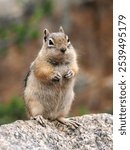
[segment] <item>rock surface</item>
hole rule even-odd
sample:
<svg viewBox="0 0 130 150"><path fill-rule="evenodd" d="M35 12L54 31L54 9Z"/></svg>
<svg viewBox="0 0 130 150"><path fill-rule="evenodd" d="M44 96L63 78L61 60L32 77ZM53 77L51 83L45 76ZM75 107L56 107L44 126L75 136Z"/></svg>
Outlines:
<svg viewBox="0 0 130 150"><path fill-rule="evenodd" d="M73 119L81 124L81 125L78 129L72 130L69 128L63 125L62 124L59 130L55 125L56 122L50 122L46 120L45 121L46 127L43 127L40 125L35 121L25 121L19 120L13 123L0 126L0 150L53 150L112 150L113 143L112 138L112 125L113 127L112 115L108 114L95 114L91 115L86 115L79 117L73 117Z"/></svg>

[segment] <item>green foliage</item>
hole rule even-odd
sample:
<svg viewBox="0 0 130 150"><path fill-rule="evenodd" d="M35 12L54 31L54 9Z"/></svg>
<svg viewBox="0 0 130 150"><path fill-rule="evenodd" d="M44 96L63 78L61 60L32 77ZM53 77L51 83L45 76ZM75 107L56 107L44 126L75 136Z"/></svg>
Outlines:
<svg viewBox="0 0 130 150"><path fill-rule="evenodd" d="M29 32L28 33L28 38L31 39L36 39L38 37L39 33L37 29L35 28L30 28Z"/></svg>
<svg viewBox="0 0 130 150"><path fill-rule="evenodd" d="M1 43L0 48L0 55L6 54L5 53L8 48L9 44L10 43L14 43L20 46L24 44L26 40L36 39L39 35L38 28L33 22L28 22L26 23L22 22L18 24L14 23L10 24L7 28L6 26L1 28L0 29L0 40L1 38L3 42L3 46Z"/></svg>
<svg viewBox="0 0 130 150"><path fill-rule="evenodd" d="M7 34L6 30L4 30L1 26L0 31L0 39L1 37L4 38L8 35Z"/></svg>
<svg viewBox="0 0 130 150"><path fill-rule="evenodd" d="M14 38L16 43L19 44L25 41L26 36L27 34L27 30L28 28L26 24L22 23L20 24L16 24L12 25L12 26L11 30L15 37Z"/></svg>
<svg viewBox="0 0 130 150"><path fill-rule="evenodd" d="M0 27L0 39L2 39L3 43L6 43L0 45L0 55L4 54L6 51L4 50L8 49L9 42L10 43L14 43L20 46L24 44L26 40L30 40L38 38L39 34L39 26L40 22L45 15L51 15L53 6L51 0L45 0L40 2L38 2L35 7L31 16L28 17L24 16L21 20L20 22L9 22L11 23L4 26Z"/></svg>
<svg viewBox="0 0 130 150"><path fill-rule="evenodd" d="M81 105L79 109L79 114L82 115L87 114L89 112L87 108L85 107L87 106Z"/></svg>
<svg viewBox="0 0 130 150"><path fill-rule="evenodd" d="M19 119L24 119L25 117L25 108L24 103L21 97L15 96L13 96L9 102L9 103L4 104L0 104L0 124L3 124L12 122Z"/></svg>
<svg viewBox="0 0 130 150"><path fill-rule="evenodd" d="M43 10L44 14L49 15L52 13L53 5L52 0L45 0L45 2L43 6L45 8Z"/></svg>
<svg viewBox="0 0 130 150"><path fill-rule="evenodd" d="M53 0L44 0L43 2L39 3L35 6L35 9L33 15L30 17L36 20L38 20L42 18L43 16L47 15L51 15L52 13L53 6L52 1Z"/></svg>

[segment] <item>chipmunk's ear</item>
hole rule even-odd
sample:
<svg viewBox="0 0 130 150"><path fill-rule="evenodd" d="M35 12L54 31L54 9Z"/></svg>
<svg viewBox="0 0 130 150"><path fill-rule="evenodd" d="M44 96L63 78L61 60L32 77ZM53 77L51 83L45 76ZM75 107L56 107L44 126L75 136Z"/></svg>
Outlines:
<svg viewBox="0 0 130 150"><path fill-rule="evenodd" d="M50 33L48 29L44 29L44 40L46 41L48 36L49 36Z"/></svg>
<svg viewBox="0 0 130 150"><path fill-rule="evenodd" d="M61 27L60 25L59 32L65 33L62 26Z"/></svg>

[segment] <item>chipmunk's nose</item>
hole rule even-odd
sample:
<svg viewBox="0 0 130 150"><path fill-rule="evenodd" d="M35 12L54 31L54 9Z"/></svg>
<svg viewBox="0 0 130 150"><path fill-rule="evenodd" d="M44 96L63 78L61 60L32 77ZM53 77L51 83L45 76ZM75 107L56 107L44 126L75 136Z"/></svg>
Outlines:
<svg viewBox="0 0 130 150"><path fill-rule="evenodd" d="M60 50L63 54L64 52L65 54L66 48L60 48Z"/></svg>

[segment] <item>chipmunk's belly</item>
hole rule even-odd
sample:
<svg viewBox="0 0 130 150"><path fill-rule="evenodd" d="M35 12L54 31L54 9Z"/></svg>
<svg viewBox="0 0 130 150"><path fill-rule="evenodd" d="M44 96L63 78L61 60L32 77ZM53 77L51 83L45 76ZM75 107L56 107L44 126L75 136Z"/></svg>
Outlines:
<svg viewBox="0 0 130 150"><path fill-rule="evenodd" d="M42 104L44 109L43 112L43 117L53 120L57 118L60 114L62 110L63 111L65 109L66 105L67 104L72 101L73 98L72 91L69 90L72 90L67 88L67 87L63 89L60 85L57 84L53 86L54 87L50 86L43 88L45 87L41 87L44 89L40 92L42 92L40 96L39 97L40 100Z"/></svg>

